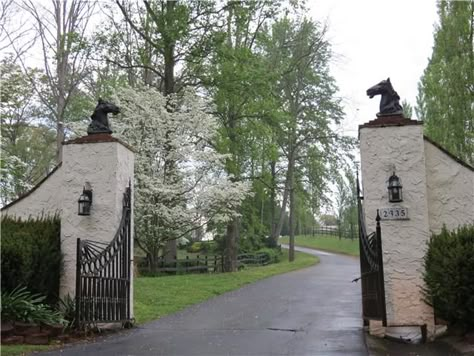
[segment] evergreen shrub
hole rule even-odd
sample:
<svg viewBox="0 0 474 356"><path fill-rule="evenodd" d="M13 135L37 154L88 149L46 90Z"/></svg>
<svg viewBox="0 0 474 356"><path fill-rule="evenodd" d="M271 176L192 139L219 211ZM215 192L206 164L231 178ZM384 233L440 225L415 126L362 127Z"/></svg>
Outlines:
<svg viewBox="0 0 474 356"><path fill-rule="evenodd" d="M20 285L25 286L29 292L46 296L45 303L52 305L56 305L58 301L62 257L60 243L60 220L58 216L45 218L23 220L4 216L1 220L1 285L2 291L12 291Z"/></svg>
<svg viewBox="0 0 474 356"><path fill-rule="evenodd" d="M280 262L282 254L280 249L274 248L263 248L256 251L257 256L258 255L266 255L268 263L276 263Z"/></svg>
<svg viewBox="0 0 474 356"><path fill-rule="evenodd" d="M428 244L428 250L425 256L424 263L425 267L424 278L426 285L426 301L434 307L436 315L444 319L453 325L470 330L474 329L474 225L461 227L457 231L449 232L444 227L440 234L432 236Z"/></svg>

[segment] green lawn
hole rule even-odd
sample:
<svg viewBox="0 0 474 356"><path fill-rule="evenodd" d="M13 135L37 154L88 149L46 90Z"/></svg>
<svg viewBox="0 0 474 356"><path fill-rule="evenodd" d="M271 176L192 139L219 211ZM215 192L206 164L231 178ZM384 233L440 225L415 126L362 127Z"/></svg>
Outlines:
<svg viewBox="0 0 474 356"><path fill-rule="evenodd" d="M297 253L294 263L289 263L287 251L283 252L282 262L266 266L249 268L235 273L207 274L192 274L154 278L152 277L142 277L135 279L134 288L135 304L135 316L137 323L142 323L156 319L183 309L189 306L206 300L210 298L238 288L242 286L264 278L310 266L318 262L317 257L301 253Z"/></svg>
<svg viewBox="0 0 474 356"><path fill-rule="evenodd" d="M339 239L338 237L330 236L304 236L300 235L295 237L295 244L299 246L318 249L334 252L355 256L359 256L359 243L358 239L350 240L352 239ZM282 243L289 244L289 237L283 237L278 240Z"/></svg>
<svg viewBox="0 0 474 356"><path fill-rule="evenodd" d="M0 352L1 356L14 356L27 355L35 351L37 352L50 350L54 348L54 346L46 345L25 345L21 344L23 345L1 345L1 350Z"/></svg>

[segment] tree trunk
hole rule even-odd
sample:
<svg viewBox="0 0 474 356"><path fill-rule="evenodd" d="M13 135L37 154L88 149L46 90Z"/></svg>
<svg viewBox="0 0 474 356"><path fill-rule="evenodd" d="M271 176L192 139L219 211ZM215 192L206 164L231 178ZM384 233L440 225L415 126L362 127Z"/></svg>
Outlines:
<svg viewBox="0 0 474 356"><path fill-rule="evenodd" d="M174 76L175 62L174 52L175 48L175 40L170 38L163 31L164 55L164 82L163 95L167 96L175 92L175 80ZM174 259L177 254L177 243L175 239L166 241L166 249L165 260ZM165 175L167 171L171 177L176 170L176 161L167 159L165 163ZM166 16L168 17L173 16L176 1L166 1ZM167 139L171 133L169 131L166 135L165 151L168 152L172 151L171 142ZM172 108L167 108L167 110L172 110Z"/></svg>
<svg viewBox="0 0 474 356"><path fill-rule="evenodd" d="M165 261L167 262L174 259L177 255L177 242L174 238L173 240L168 240L166 243L165 251L166 251L165 257Z"/></svg>
<svg viewBox="0 0 474 356"><path fill-rule="evenodd" d="M65 47L65 43L66 39L64 38L65 30L65 20L62 16L63 8L66 4L56 0L55 14L56 20L56 55L57 61L56 65L57 87L56 110L56 127L57 131L56 142L57 146L56 153L56 160L58 164L62 161L62 143L64 140L64 122L65 100L65 81L66 81L68 58Z"/></svg>
<svg viewBox="0 0 474 356"><path fill-rule="evenodd" d="M237 217L227 224L227 231L225 243L224 256L224 272L233 272L237 270L237 253L239 238L240 219Z"/></svg>
<svg viewBox="0 0 474 356"><path fill-rule="evenodd" d="M159 261L158 251L154 251L151 253L147 252L147 256L149 271L152 274L150 275L155 275L158 273L158 269Z"/></svg>
<svg viewBox="0 0 474 356"><path fill-rule="evenodd" d="M166 96L175 92L175 81L174 74L175 62L175 58L174 54L175 46L176 41L168 36L170 35L163 32L164 52L164 95ZM174 9L177 1L166 1L166 16L171 19L174 15Z"/></svg>
<svg viewBox="0 0 474 356"><path fill-rule="evenodd" d="M226 272L231 272L236 271L237 267L236 261L239 244L240 224L240 218L235 217L227 224L227 230L224 255L225 257L225 262L224 267ZM232 110L229 110L228 117L228 123L229 151L231 155L226 162L226 172L233 175L232 181L240 181L240 172L235 163L237 161L238 153L237 147L239 147L237 132L237 119Z"/></svg>
<svg viewBox="0 0 474 356"><path fill-rule="evenodd" d="M290 159L288 170L288 176L290 195L290 204L289 227L290 236L289 241L289 262L293 262L295 258L295 212L296 214L295 207L296 206L295 201L294 176L294 163L292 159Z"/></svg>
<svg viewBox="0 0 474 356"><path fill-rule="evenodd" d="M282 203L278 222L276 228L275 232L275 236L276 240L280 236L284 221L286 207L289 195L290 186L289 185L289 175L290 169L288 168L283 196L283 199Z"/></svg>
<svg viewBox="0 0 474 356"><path fill-rule="evenodd" d="M270 247L276 247L278 244L278 237L276 234L277 223L276 218L276 165L276 161L273 159L270 163L271 167L271 189L270 193L271 197L271 225Z"/></svg>

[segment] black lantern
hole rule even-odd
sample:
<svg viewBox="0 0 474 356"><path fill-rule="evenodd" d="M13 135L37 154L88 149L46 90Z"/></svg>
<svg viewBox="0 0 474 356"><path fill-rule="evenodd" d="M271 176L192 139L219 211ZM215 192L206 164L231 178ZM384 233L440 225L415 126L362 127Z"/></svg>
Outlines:
<svg viewBox="0 0 474 356"><path fill-rule="evenodd" d="M90 213L92 202L92 189L84 187L83 192L80 197L78 201L78 215L90 215Z"/></svg>
<svg viewBox="0 0 474 356"><path fill-rule="evenodd" d="M389 202L399 202L403 201L402 194L402 188L401 181L399 177L395 175L395 172L393 172L392 176L390 176L388 183Z"/></svg>

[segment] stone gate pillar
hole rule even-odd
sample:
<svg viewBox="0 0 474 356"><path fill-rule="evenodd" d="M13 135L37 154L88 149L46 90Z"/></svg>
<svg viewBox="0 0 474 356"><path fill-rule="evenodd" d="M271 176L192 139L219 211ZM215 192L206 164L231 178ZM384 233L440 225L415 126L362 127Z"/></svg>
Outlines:
<svg viewBox="0 0 474 356"><path fill-rule="evenodd" d="M133 184L134 154L131 148L110 134L101 133L86 136L65 142L63 148L63 161L61 171L63 172L62 185L57 187L57 193L61 198L61 244L64 257L64 264L62 276L60 283L60 294L62 298L66 295L74 296L76 279L76 246L77 238L86 239L108 243L113 239L119 226L122 215L123 194L129 183ZM90 216L78 216L78 200L86 183L91 186L93 193L93 201ZM132 270L131 293L131 314L133 317L133 272ZM130 256L133 256L133 239L132 237ZM133 208L131 222L133 223Z"/></svg>
<svg viewBox="0 0 474 356"><path fill-rule="evenodd" d="M406 119L401 114L393 116L382 116L359 127L362 183L365 220L368 233L375 231L375 221L377 209L403 208L407 211L408 219L401 220L388 216L382 216L381 222L387 318L387 327L409 327L426 325L429 339L434 335L434 314L432 308L424 302L423 289L423 260L430 235L423 130L422 122ZM395 172L402 181L403 201L394 203L389 201L387 187L389 178ZM370 328L373 332L377 324L371 322Z"/></svg>

